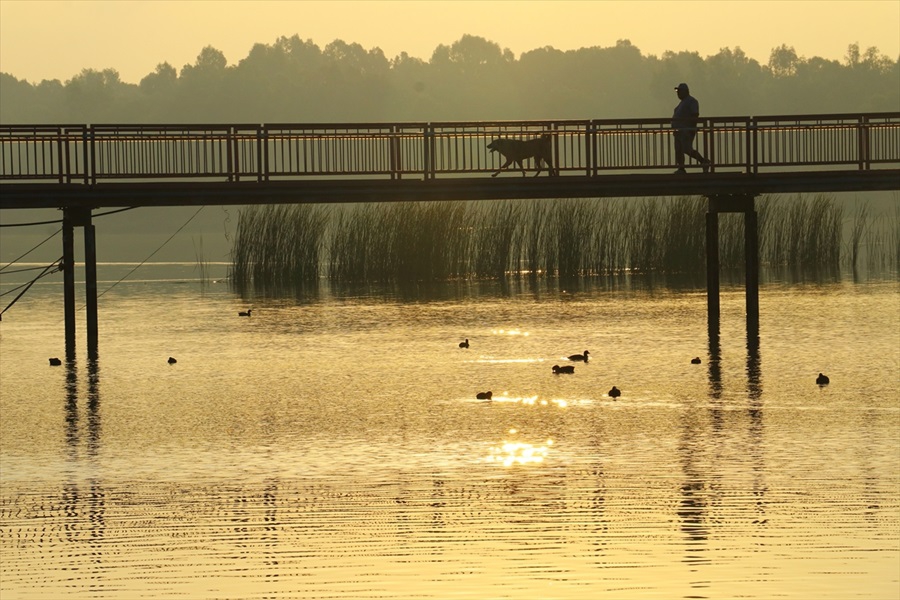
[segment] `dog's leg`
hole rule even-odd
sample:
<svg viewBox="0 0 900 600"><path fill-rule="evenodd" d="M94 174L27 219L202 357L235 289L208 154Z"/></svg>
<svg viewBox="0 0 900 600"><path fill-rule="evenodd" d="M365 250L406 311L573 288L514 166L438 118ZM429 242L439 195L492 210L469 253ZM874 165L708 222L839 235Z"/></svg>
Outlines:
<svg viewBox="0 0 900 600"><path fill-rule="evenodd" d="M500 174L500 172L504 169L508 167L512 164L513 160L512 158L507 158L506 162L493 174L492 173L492 177L495 177Z"/></svg>
<svg viewBox="0 0 900 600"><path fill-rule="evenodd" d="M523 160L519 159L520 160L516 160L516 163L521 170L524 178L526 175L526 171L523 164Z"/></svg>

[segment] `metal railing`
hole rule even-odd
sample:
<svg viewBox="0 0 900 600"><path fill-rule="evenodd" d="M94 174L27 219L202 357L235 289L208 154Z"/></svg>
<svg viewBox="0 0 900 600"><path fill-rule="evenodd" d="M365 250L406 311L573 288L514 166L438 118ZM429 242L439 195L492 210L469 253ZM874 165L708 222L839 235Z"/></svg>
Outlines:
<svg viewBox="0 0 900 600"><path fill-rule="evenodd" d="M561 175L599 176L608 173L667 171L676 167L669 119L620 119L413 123L150 125L0 125L0 182L56 182L66 184L101 184L105 182L199 179L234 182L292 180L307 178L436 179L495 173L504 160L486 147L491 140L500 137L527 139L550 133L555 165ZM712 163L713 171L754 174L774 170L844 169L863 170L900 167L900 113L850 114L704 118L699 121L696 146Z"/></svg>

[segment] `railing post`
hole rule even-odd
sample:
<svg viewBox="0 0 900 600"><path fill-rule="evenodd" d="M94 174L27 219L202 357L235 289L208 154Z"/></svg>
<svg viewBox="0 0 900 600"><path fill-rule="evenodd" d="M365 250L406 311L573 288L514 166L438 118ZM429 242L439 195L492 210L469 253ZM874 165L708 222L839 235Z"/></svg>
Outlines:
<svg viewBox="0 0 900 600"><path fill-rule="evenodd" d="M389 160L391 176L389 177L393 180L402 178L400 170L401 168L399 128L395 125L391 125L389 132Z"/></svg>
<svg viewBox="0 0 900 600"><path fill-rule="evenodd" d="M869 133L868 120L866 116L862 115L860 118L858 126L858 145L859 167L860 170L868 170L871 168L869 146Z"/></svg>
<svg viewBox="0 0 900 600"><path fill-rule="evenodd" d="M65 137L64 128L58 127L56 131L57 147L58 183L65 183L67 172L67 156L64 149Z"/></svg>
<svg viewBox="0 0 900 600"><path fill-rule="evenodd" d="M595 176L597 171L595 158L594 147L593 120L586 122L585 129L585 143L586 165L586 176L590 177Z"/></svg>
<svg viewBox="0 0 900 600"><path fill-rule="evenodd" d="M434 151L434 130L431 123L426 123L423 132L423 170L424 179L433 179L435 176L435 170L433 153Z"/></svg>
<svg viewBox="0 0 900 600"><path fill-rule="evenodd" d="M232 182L236 181L235 175L233 149L232 146L234 127L232 126L228 126L225 133L226 155L227 181Z"/></svg>
<svg viewBox="0 0 900 600"><path fill-rule="evenodd" d="M264 143L264 126L260 124L257 128L257 174L257 181L262 182L267 179L268 167L268 151L267 144Z"/></svg>
<svg viewBox="0 0 900 600"><path fill-rule="evenodd" d="M83 156L84 184L90 184L95 183L97 177L93 174L94 168L92 157L93 153L93 132L91 126L87 125L82 130Z"/></svg>
<svg viewBox="0 0 900 600"><path fill-rule="evenodd" d="M752 117L747 123L747 174L757 174L759 169L758 154L758 130L756 117Z"/></svg>

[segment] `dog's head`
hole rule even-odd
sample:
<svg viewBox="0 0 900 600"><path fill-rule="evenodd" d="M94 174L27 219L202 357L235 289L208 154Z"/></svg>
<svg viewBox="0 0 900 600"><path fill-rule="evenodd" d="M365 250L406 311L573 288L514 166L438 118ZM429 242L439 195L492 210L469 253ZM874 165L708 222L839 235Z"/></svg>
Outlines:
<svg viewBox="0 0 900 600"><path fill-rule="evenodd" d="M502 138L496 138L487 145L490 152L499 152L502 144Z"/></svg>

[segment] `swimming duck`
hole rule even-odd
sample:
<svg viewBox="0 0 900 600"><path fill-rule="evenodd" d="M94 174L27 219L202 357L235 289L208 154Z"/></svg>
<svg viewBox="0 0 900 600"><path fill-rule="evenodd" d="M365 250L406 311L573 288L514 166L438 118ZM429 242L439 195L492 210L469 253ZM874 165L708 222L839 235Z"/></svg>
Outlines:
<svg viewBox="0 0 900 600"><path fill-rule="evenodd" d="M173 364L177 363L177 360L173 357L169 357L167 362L169 363L167 364Z"/></svg>
<svg viewBox="0 0 900 600"><path fill-rule="evenodd" d="M240 316L244 317L250 317L251 315L252 309L248 309L247 311L241 311L237 314Z"/></svg>
<svg viewBox="0 0 900 600"><path fill-rule="evenodd" d="M825 375L823 373L819 373L818 378L817 376L816 383L819 385L826 385L830 383L830 379Z"/></svg>
<svg viewBox="0 0 900 600"><path fill-rule="evenodd" d="M476 398L478 399L485 400L491 400L492 398L492 393L491 391L488 391L484 392L480 392L476 394Z"/></svg>
<svg viewBox="0 0 900 600"><path fill-rule="evenodd" d="M571 355L567 358L572 361L579 361L588 362L589 355L589 351L585 350L583 354L577 354Z"/></svg>
<svg viewBox="0 0 900 600"><path fill-rule="evenodd" d="M62 362L59 358L53 357L54 358L49 358L49 365L52 366L61 366Z"/></svg>
<svg viewBox="0 0 900 600"><path fill-rule="evenodd" d="M469 348L469 341L467 337L464 342L460 342L459 345L460 348Z"/></svg>
<svg viewBox="0 0 900 600"><path fill-rule="evenodd" d="M614 386L609 390L608 395L613 398L617 398L621 395L621 391L615 386Z"/></svg>
<svg viewBox="0 0 900 600"><path fill-rule="evenodd" d="M694 357L696 358L691 359L691 364L701 364L701 359L698 357Z"/></svg>
<svg viewBox="0 0 900 600"><path fill-rule="evenodd" d="M574 373L574 369L575 369L574 365L561 366L555 365L551 368L555 374L566 373Z"/></svg>

